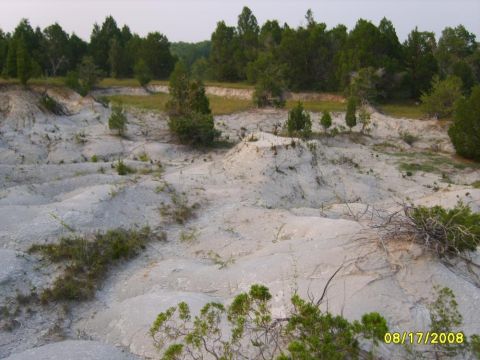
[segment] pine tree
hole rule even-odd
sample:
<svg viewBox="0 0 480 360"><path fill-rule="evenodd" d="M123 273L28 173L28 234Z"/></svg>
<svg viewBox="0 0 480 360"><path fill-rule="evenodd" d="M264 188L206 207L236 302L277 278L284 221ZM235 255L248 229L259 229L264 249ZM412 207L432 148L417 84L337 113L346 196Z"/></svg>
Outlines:
<svg viewBox="0 0 480 360"><path fill-rule="evenodd" d="M17 75L17 52L16 41L12 39L11 39L8 46L7 58L5 66L4 73L7 77L16 77Z"/></svg>
<svg viewBox="0 0 480 360"><path fill-rule="evenodd" d="M357 122L356 115L356 102L355 98L351 97L348 99L347 110L345 119L346 121L346 125L350 128L350 132L354 125L355 127Z"/></svg>
<svg viewBox="0 0 480 360"><path fill-rule="evenodd" d="M332 123L332 119L330 113L327 111L323 111L323 113L320 122L321 125L324 129L325 134L330 126L331 128Z"/></svg>
<svg viewBox="0 0 480 360"><path fill-rule="evenodd" d="M136 63L134 67L134 73L135 77L139 82L142 87L144 87L152 80L152 76L151 72L149 68L143 59L139 59Z"/></svg>
<svg viewBox="0 0 480 360"><path fill-rule="evenodd" d="M16 55L17 65L17 76L20 81L22 85L26 85L31 75L31 60L27 51L23 37L17 43L17 51Z"/></svg>

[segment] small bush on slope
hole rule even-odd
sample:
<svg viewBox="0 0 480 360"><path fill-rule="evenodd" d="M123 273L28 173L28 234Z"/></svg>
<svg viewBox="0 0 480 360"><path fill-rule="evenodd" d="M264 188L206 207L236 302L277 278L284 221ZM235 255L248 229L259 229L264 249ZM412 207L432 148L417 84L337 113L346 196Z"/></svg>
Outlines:
<svg viewBox="0 0 480 360"><path fill-rule="evenodd" d="M202 83L198 81L192 81L184 64L179 62L171 76L169 85L170 93L170 98L166 106L169 116L168 124L171 131L177 136L181 143L207 146L212 145L215 139L220 135L219 131L215 129L213 117L210 108L209 101L205 93L205 89Z"/></svg>
<svg viewBox="0 0 480 360"><path fill-rule="evenodd" d="M440 255L470 251L475 251L480 243L480 214L476 213L472 213L471 209L460 202L455 208L448 210L439 206L435 206L430 208L422 206L412 208L406 211L408 217L412 220L417 232L417 237Z"/></svg>
<svg viewBox="0 0 480 360"><path fill-rule="evenodd" d="M302 103L299 102L294 108L289 111L288 118L286 125L287 131L290 136L298 134L303 137L308 138L311 134L312 130L312 124L310 116L308 112L304 110Z"/></svg>
<svg viewBox="0 0 480 360"><path fill-rule="evenodd" d="M109 129L112 130L117 131L118 135L122 136L125 134L126 128L127 118L125 114L122 106L118 105L114 105L112 108L112 112L109 118L108 123Z"/></svg>

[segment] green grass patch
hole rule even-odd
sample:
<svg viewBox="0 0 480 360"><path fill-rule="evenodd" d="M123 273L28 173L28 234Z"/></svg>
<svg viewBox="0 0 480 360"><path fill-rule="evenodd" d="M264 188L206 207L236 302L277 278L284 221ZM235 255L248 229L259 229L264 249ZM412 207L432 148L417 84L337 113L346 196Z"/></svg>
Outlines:
<svg viewBox="0 0 480 360"><path fill-rule="evenodd" d="M475 181L477 182L474 182L470 185L476 189L480 189L480 181Z"/></svg>
<svg viewBox="0 0 480 360"><path fill-rule="evenodd" d="M400 170L409 173L414 173L418 171L433 173L435 173L439 171L439 169L431 164L425 163L407 163L404 162L400 163L399 168Z"/></svg>
<svg viewBox="0 0 480 360"><path fill-rule="evenodd" d="M411 101L406 101L404 102L398 102L379 105L378 108L379 110L389 116L397 118L422 119L426 117L420 105L415 104L415 102Z"/></svg>
<svg viewBox="0 0 480 360"><path fill-rule="evenodd" d="M243 99L221 97L212 95L208 95L212 112L215 115L222 115L229 114L246 111L251 109L255 107L252 101Z"/></svg>
<svg viewBox="0 0 480 360"><path fill-rule="evenodd" d="M402 171L411 172L419 171L442 174L449 171L471 169L480 169L480 163L477 163L454 158L448 156L430 152L400 152L396 153L385 153L392 156L404 158L403 160L409 159L409 161L401 161L398 168Z"/></svg>
<svg viewBox="0 0 480 360"><path fill-rule="evenodd" d="M63 274L56 279L50 288L44 289L40 296L41 302L46 303L53 301L79 301L91 299L97 288L108 272L111 267L123 260L134 257L146 244L150 238L150 229L146 227L140 230L129 230L117 229L95 234L92 239L79 236L62 237L58 244L34 245L29 249L29 253L39 253L42 257L55 264L62 264L64 268Z"/></svg>
<svg viewBox="0 0 480 360"><path fill-rule="evenodd" d="M346 111L346 104L341 102L335 101L305 101L302 102L304 109L313 112L321 112L325 111L334 112L341 112ZM285 107L289 110L296 106L298 103L298 101L292 100L288 100Z"/></svg>
<svg viewBox="0 0 480 360"><path fill-rule="evenodd" d="M132 107L152 111L165 111L165 107L169 97L169 95L164 93L159 93L146 96L124 95L116 95L107 97L108 100L114 103L121 103L127 107ZM248 110L254 107L253 103L249 100L222 97L211 95L209 95L210 106L214 115L221 115L234 113Z"/></svg>

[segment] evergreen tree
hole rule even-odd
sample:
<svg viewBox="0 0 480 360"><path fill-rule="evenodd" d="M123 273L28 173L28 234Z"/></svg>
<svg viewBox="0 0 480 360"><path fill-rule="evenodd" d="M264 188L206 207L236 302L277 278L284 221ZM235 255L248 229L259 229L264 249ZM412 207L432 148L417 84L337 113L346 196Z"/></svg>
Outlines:
<svg viewBox="0 0 480 360"><path fill-rule="evenodd" d="M301 102L298 102L296 106L289 111L288 118L286 125L287 131L290 136L297 134L307 139L311 134L312 130L311 131L312 125L310 114L306 111L305 111Z"/></svg>
<svg viewBox="0 0 480 360"><path fill-rule="evenodd" d="M8 40L6 36L0 28L0 72L1 74L5 67L8 50Z"/></svg>
<svg viewBox="0 0 480 360"><path fill-rule="evenodd" d="M178 62L170 78L169 88L170 98L166 106L169 114L169 119L168 124L170 129L178 138L182 143L207 146L212 144L213 142L220 134L214 127L214 121L210 110L208 98L206 96L204 87L202 83L197 81L192 82L186 67L182 62Z"/></svg>
<svg viewBox="0 0 480 360"><path fill-rule="evenodd" d="M83 58L86 56L88 48L88 44L77 36L74 32L69 38L67 46L67 57L68 69L71 71L77 69Z"/></svg>
<svg viewBox="0 0 480 360"><path fill-rule="evenodd" d="M471 96L466 99L460 99L456 107L454 117L454 121L448 132L452 142L458 154L464 157L480 161L480 86L476 86L472 90Z"/></svg>
<svg viewBox="0 0 480 360"><path fill-rule="evenodd" d="M112 16L108 16L103 23L101 28L98 24L95 24L90 38L89 51L95 65L106 74L110 74L109 57L110 45L112 40L115 39L119 40L121 36L121 32L115 20Z"/></svg>
<svg viewBox="0 0 480 360"><path fill-rule="evenodd" d="M244 7L238 18L237 30L238 38L238 46L235 52L235 59L237 75L242 80L246 78L246 68L248 63L256 59L258 51L258 37L260 30L256 18L248 7Z"/></svg>
<svg viewBox="0 0 480 360"><path fill-rule="evenodd" d="M437 73L438 69L437 61L434 55L436 47L436 42L434 33L430 32L420 32L416 27L408 36L408 38L404 44L405 64L407 72L407 85L409 88L410 96L414 98L419 98L422 93L429 90L433 76Z"/></svg>
<svg viewBox="0 0 480 360"><path fill-rule="evenodd" d="M321 126L324 128L324 132L327 133L328 128L330 128L332 124L332 119L330 113L327 111L323 111L322 116L320 122Z"/></svg>
<svg viewBox="0 0 480 360"><path fill-rule="evenodd" d="M63 30L61 26L56 23L44 29L42 40L42 48L50 69L48 72L51 76L56 76L64 71L68 64L68 47L69 37L67 33Z"/></svg>
<svg viewBox="0 0 480 360"><path fill-rule="evenodd" d="M120 42L117 38L113 38L110 43L110 48L108 56L110 71L110 76L114 78L119 78L121 74L122 66L121 66L123 54L122 53L122 48Z"/></svg>
<svg viewBox="0 0 480 360"><path fill-rule="evenodd" d="M26 45L24 39L20 38L17 42L16 47L17 51L16 55L17 65L17 76L20 81L22 85L26 85L28 81L31 76L31 59L27 51Z"/></svg>
<svg viewBox="0 0 480 360"><path fill-rule="evenodd" d="M80 66L79 64L78 73L79 81L82 92L82 94L86 94L96 86L100 82L102 75L102 71L96 66L92 57L87 56L82 59Z"/></svg>
<svg viewBox="0 0 480 360"><path fill-rule="evenodd" d="M448 27L444 29L438 43L438 48L436 52L436 56L438 60L440 73L443 77L452 74L453 67L455 63L463 59L466 59L474 54L478 47L475 35L467 31L463 25L460 25L455 28Z"/></svg>
<svg viewBox="0 0 480 360"><path fill-rule="evenodd" d="M8 49L6 62L5 66L4 73L6 77L17 77L17 48L16 43L18 42L14 39L10 39L8 46Z"/></svg>
<svg viewBox="0 0 480 360"><path fill-rule="evenodd" d="M118 135L122 136L124 135L126 130L127 118L121 105L114 105L112 108L112 112L110 118L109 116L108 125L110 130L112 130L116 131Z"/></svg>
<svg viewBox="0 0 480 360"><path fill-rule="evenodd" d="M141 40L137 55L138 59L143 59L150 70L154 78L159 79L164 79L168 78L174 68L175 60L170 52L170 43L165 35L155 32L153 33L149 33L146 38Z"/></svg>
<svg viewBox="0 0 480 360"><path fill-rule="evenodd" d="M346 122L346 125L351 129L356 126L357 122L356 113L356 99L352 97L349 97L347 105L347 109L345 118Z"/></svg>
<svg viewBox="0 0 480 360"><path fill-rule="evenodd" d="M425 112L429 115L438 118L447 118L453 115L456 102L462 97L462 83L461 79L455 76L450 76L443 80L442 81L437 75L432 82L432 89L430 93L425 93L421 96L422 106Z"/></svg>
<svg viewBox="0 0 480 360"><path fill-rule="evenodd" d="M143 59L139 59L135 65L134 69L134 73L135 77L139 82L142 87L145 87L151 80L152 79L152 75L150 70Z"/></svg>
<svg viewBox="0 0 480 360"><path fill-rule="evenodd" d="M229 27L222 21L217 23L216 29L212 35L211 42L210 62L214 78L219 81L234 81L238 80L238 76L235 61L235 54L237 43L236 31L234 27Z"/></svg>

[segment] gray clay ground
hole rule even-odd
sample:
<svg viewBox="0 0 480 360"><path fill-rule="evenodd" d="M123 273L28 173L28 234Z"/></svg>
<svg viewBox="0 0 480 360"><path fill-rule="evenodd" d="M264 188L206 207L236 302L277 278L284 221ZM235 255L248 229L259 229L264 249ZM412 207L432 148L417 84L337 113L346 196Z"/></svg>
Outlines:
<svg viewBox="0 0 480 360"><path fill-rule="evenodd" d="M379 233L372 227L372 213L378 211L395 211L402 202L412 201L418 204L454 206L459 199L480 211L480 190L469 185L480 179L479 168L455 158L445 128L432 120L395 119L373 112L369 135L359 136L359 126L350 134L308 141L272 135L276 124L284 124L288 112L277 110L258 110L216 117L216 126L234 143L232 147L205 151L195 151L177 144L168 132L164 114L129 109L127 138L122 139L111 134L106 124L111 110L89 97L84 98L63 89L49 89L49 94L64 106L67 115L52 115L38 106L41 87L28 91L9 86L0 91L0 305L8 304L18 293L25 294L35 288L40 289L53 280L57 272L25 251L33 244L53 242L73 229L76 233L87 234L119 227L130 228L148 225L155 231L166 231L167 240L152 242L138 258L114 268L93 301L68 308L61 306L18 311L10 321L11 329L0 331L0 359L105 359L159 358L148 334L149 327L159 312L184 299L196 310L212 298L225 303L254 283L263 283L271 289L275 314L281 315L287 311L286 303L292 291L319 295L329 277L343 263L343 268L329 289L324 306L351 319L358 319L364 312L377 311L387 318L392 330L421 330L429 327L428 305L435 284L449 287L456 293L466 333L480 332L480 292L477 279L460 262L454 268L446 266L414 244L398 242L381 243ZM183 226L168 221L160 212L161 204L172 202L172 192L184 193L190 204L199 204L195 217ZM429 172L417 171L409 176L399 166L403 163L430 163L433 167ZM137 170L136 174L119 176L111 166L118 158ZM403 358L405 354L397 347L380 346L379 354L385 358ZM420 136L412 148L401 139L400 133L407 131ZM334 114L334 124L341 125L344 114ZM312 114L315 131L320 131L317 114ZM139 161L142 154L149 156L146 162ZM90 162L95 154L100 161Z"/></svg>

